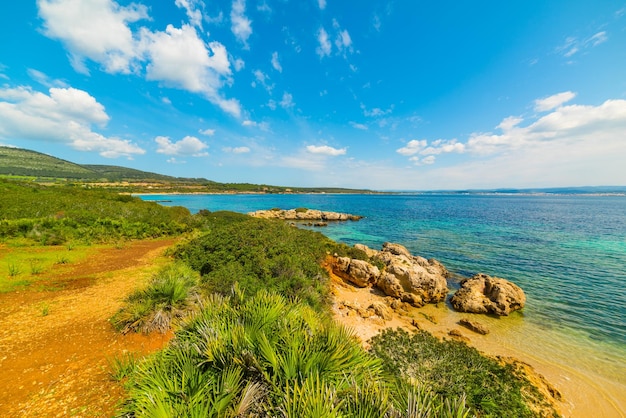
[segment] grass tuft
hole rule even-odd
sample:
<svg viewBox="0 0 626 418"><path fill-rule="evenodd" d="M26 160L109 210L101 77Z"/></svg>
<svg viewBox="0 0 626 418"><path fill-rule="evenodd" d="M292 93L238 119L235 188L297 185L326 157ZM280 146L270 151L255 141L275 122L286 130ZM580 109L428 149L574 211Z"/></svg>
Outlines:
<svg viewBox="0 0 626 418"><path fill-rule="evenodd" d="M19 275L22 271L19 265L15 263L9 262L8 265L8 273L10 277L14 277Z"/></svg>
<svg viewBox="0 0 626 418"><path fill-rule="evenodd" d="M174 321L183 319L198 308L198 274L186 266L180 263L174 263L163 268L153 277L147 288L132 294L128 297L125 306L111 318L111 322L116 329L123 333L134 332L140 332L149 333L153 331L158 331L164 333L168 331Z"/></svg>

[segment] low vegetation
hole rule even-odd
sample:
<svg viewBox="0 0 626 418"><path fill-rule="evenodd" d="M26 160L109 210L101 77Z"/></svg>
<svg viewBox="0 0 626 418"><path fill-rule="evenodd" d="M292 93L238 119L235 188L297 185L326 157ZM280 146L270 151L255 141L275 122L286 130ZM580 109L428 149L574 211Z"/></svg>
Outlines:
<svg viewBox="0 0 626 418"><path fill-rule="evenodd" d="M382 361L386 372L414 381L420 382L445 399L454 399L461 396L465 397L468 405L481 416L490 416L533 417L537 415L528 405L539 405L550 411L550 405L545 403L542 396L532 384L523 376L518 375L512 365L504 365L493 359L482 355L475 349L462 342L449 340L442 341L427 332L420 332L414 335L400 329L384 331L372 339L370 352Z"/></svg>
<svg viewBox="0 0 626 418"><path fill-rule="evenodd" d="M2 260L5 273L0 280L0 291L9 291L41 279L54 264L70 263L88 253L86 248L96 242L117 243L122 249L126 240L188 233L186 241L171 251L173 263L157 272L145 288L131 295L110 322L121 332L143 332L176 330L175 337L164 351L140 361L134 357L112 359L112 375L124 382L129 394L118 415L122 416L172 416L395 417L534 416L528 404L542 404L541 395L511 367L501 365L461 343L437 340L429 334L388 331L371 340L371 350L366 351L349 331L335 323L330 316L329 281L320 263L331 253L367 260L365 253L334 242L319 233L292 227L281 221L258 219L235 213L202 211L194 216L185 208L168 208L111 192L70 186L45 187L32 183L0 181L0 242L12 244L11 259ZM50 305L41 305L41 316L50 315Z"/></svg>
<svg viewBox="0 0 626 418"><path fill-rule="evenodd" d="M184 207L164 207L152 202L146 202L128 195L122 195L102 190L92 190L79 187L61 186L52 188L31 183L22 183L0 180L0 193L3 197L0 201L0 242L10 239L41 245L72 245L77 242L88 244L102 242L114 242L126 239L139 239L175 235L190 231L198 226L197 219Z"/></svg>
<svg viewBox="0 0 626 418"><path fill-rule="evenodd" d="M315 232L294 228L281 221L258 219L229 212L205 212L201 214L206 232L177 247L172 253L178 263L184 263L200 274L198 282L200 309L177 332L171 345L160 354L139 364L127 382L129 395L120 416L173 416L404 417L535 416L528 404L543 402L541 396L523 376L518 376L512 367L502 365L460 342L441 341L427 333L411 334L401 330L385 332L372 340L370 350L366 352L350 332L333 322L329 314L328 279L319 264L330 252L367 259L363 252L338 244Z"/></svg>
<svg viewBox="0 0 626 418"><path fill-rule="evenodd" d="M208 293L215 292L227 295L236 281L249 297L262 289L275 291L288 297L296 297L304 303L319 309L326 305L329 291L327 275L320 265L325 256L330 252L347 251L347 247L337 244L321 234L292 227L284 222L276 220L270 221L228 212L206 213L205 222L208 233L190 241L176 249L173 253L174 257L186 263L202 275L201 285Z"/></svg>
<svg viewBox="0 0 626 418"><path fill-rule="evenodd" d="M230 298L217 295L208 296L203 311L177 333L175 342L162 352L138 366L128 385L129 399L121 412L121 416L197 416L220 417L259 416L308 417L409 417L409 411L418 410L426 402L429 409L419 416L467 416L469 411L462 399L446 402L440 397L384 374L382 362L362 349L360 343L344 328L320 315L311 307L289 301L284 296L262 290L249 299L240 292L234 292Z"/></svg>
<svg viewBox="0 0 626 418"><path fill-rule="evenodd" d="M135 292L128 297L125 306L110 320L114 327L123 334L131 331L149 333L153 331L165 332L171 329L172 323L188 316L195 311L199 302L198 295L198 274L183 264L174 263L166 266L155 275L146 288Z"/></svg>

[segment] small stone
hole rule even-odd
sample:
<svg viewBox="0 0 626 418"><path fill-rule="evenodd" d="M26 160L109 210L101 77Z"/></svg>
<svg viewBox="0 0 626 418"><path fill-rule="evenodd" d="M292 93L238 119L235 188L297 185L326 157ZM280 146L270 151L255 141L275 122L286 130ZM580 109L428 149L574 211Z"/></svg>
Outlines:
<svg viewBox="0 0 626 418"><path fill-rule="evenodd" d="M475 332L480 334L485 335L489 333L489 329L485 326L475 321L465 318L463 318L458 322L462 325Z"/></svg>

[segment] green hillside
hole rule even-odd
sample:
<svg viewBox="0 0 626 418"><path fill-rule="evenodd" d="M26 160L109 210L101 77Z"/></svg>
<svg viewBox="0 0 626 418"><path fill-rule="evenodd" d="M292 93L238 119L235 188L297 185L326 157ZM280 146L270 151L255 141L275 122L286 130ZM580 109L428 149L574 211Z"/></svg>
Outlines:
<svg viewBox="0 0 626 418"><path fill-rule="evenodd" d="M339 188L292 188L284 186L277 186L242 183L220 183L201 178L183 178L164 175L120 166L106 165L81 165L45 154L25 149L0 146L0 177L34 180L38 182L71 183L87 183L91 186L97 186L106 187L114 191L130 193L152 192L165 193L179 192L184 193L339 193L371 193L367 190L358 190Z"/></svg>
<svg viewBox="0 0 626 418"><path fill-rule="evenodd" d="M82 167L92 170L100 175L100 177L105 178L111 181L158 181L173 182L196 183L213 183L208 180L201 178L180 178L148 172L125 167L108 165L82 165Z"/></svg>
<svg viewBox="0 0 626 418"><path fill-rule="evenodd" d="M31 177L54 178L85 179L96 179L100 176L96 171L74 163L37 152L23 149L7 147L0 147L0 175L24 176Z"/></svg>
<svg viewBox="0 0 626 418"><path fill-rule="evenodd" d="M81 165L38 152L24 149L0 146L0 175L32 177L40 179L60 179L90 181L107 181L111 182L122 181L158 181L174 183L210 183L205 179L196 179L178 178L119 166L101 165Z"/></svg>

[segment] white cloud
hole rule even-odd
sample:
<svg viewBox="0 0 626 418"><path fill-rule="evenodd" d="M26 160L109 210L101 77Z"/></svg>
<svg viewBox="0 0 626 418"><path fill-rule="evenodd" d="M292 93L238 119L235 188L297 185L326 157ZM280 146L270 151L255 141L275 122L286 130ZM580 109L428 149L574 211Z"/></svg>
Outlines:
<svg viewBox="0 0 626 418"><path fill-rule="evenodd" d="M567 37L562 45L557 47L556 51L564 56L564 57L569 58L580 52L597 46L609 40L607 31L601 31L581 40L575 37Z"/></svg>
<svg viewBox="0 0 626 418"><path fill-rule="evenodd" d="M577 94L570 91L565 92L560 93L541 99L535 100L535 105L534 109L539 112L543 112L552 110L573 99Z"/></svg>
<svg viewBox="0 0 626 418"><path fill-rule="evenodd" d="M324 10L326 7L326 0L318 0L318 5L320 9L320 10Z"/></svg>
<svg viewBox="0 0 626 418"><path fill-rule="evenodd" d="M405 145L407 146L397 149L396 152L405 156L410 156L416 154L427 146L427 140L411 140Z"/></svg>
<svg viewBox="0 0 626 418"><path fill-rule="evenodd" d="M206 44L196 31L194 25L200 27L202 2L198 0L176 0L176 5L186 10L192 24L183 24L180 29L168 24L165 31L153 32L143 26L133 33L129 24L149 17L145 6L134 3L124 7L112 0L91 0L87 1L65 0L38 0L39 13L44 21L44 32L48 37L60 40L69 52L70 60L76 71L88 74L87 59L100 64L104 71L111 73L134 73L138 75L145 64L146 79L160 82L167 86L181 89L200 94L226 112L238 117L242 114L238 100L224 98L219 92L225 81L230 81L231 72L226 49L221 43L214 41Z"/></svg>
<svg viewBox="0 0 626 418"><path fill-rule="evenodd" d="M248 153L252 150L248 147L244 146L240 147L226 147L222 148L223 152L238 154Z"/></svg>
<svg viewBox="0 0 626 418"><path fill-rule="evenodd" d="M381 117L392 113L393 111L394 106L393 105L388 109L374 108L370 110L367 109L365 105L361 102L360 106L363 111L364 116L371 117Z"/></svg>
<svg viewBox="0 0 626 418"><path fill-rule="evenodd" d="M199 133L206 136L213 136L215 133L216 132L215 129L207 129L203 130L199 130Z"/></svg>
<svg viewBox="0 0 626 418"><path fill-rule="evenodd" d="M608 40L608 36L606 31L602 31L597 33L590 37L588 41L592 46L593 47L597 46L607 41Z"/></svg>
<svg viewBox="0 0 626 418"><path fill-rule="evenodd" d="M252 87L256 87L257 83L267 90L267 92L271 94L274 87L274 84L270 84L269 81L269 76L258 69L254 71L255 81L252 82Z"/></svg>
<svg viewBox="0 0 626 418"><path fill-rule="evenodd" d="M520 124L523 120L522 118L514 116L511 116L506 118L496 127L499 129L506 131L513 129L516 126Z"/></svg>
<svg viewBox="0 0 626 418"><path fill-rule="evenodd" d="M234 60L234 68L237 72L242 70L245 66L245 62L243 59L239 58L238 58Z"/></svg>
<svg viewBox="0 0 626 418"><path fill-rule="evenodd" d="M280 106L286 109L293 107L295 105L293 102L293 96L289 93L284 91L281 101L279 102Z"/></svg>
<svg viewBox="0 0 626 418"><path fill-rule="evenodd" d="M130 158L134 155L146 153L143 149L127 140L113 137L106 137L92 130L93 125L104 128L110 119L102 105L93 97L84 91L72 88L49 88L49 95L24 87L10 88L0 88L0 139L23 139L50 142L65 143L80 151L98 151L103 157L114 158L122 156Z"/></svg>
<svg viewBox="0 0 626 418"><path fill-rule="evenodd" d="M245 120L242 122L242 126L249 127L255 127L260 129L264 131L269 131L269 124L266 122L258 122L251 120Z"/></svg>
<svg viewBox="0 0 626 418"><path fill-rule="evenodd" d="M40 71L33 69L28 68L27 73L31 78L44 86L49 88L54 87L70 87L64 81L51 79L48 75Z"/></svg>
<svg viewBox="0 0 626 418"><path fill-rule="evenodd" d="M219 92L225 78L228 79L231 73L230 66L226 49L221 43L214 41L206 45L198 35L194 27L189 25L184 25L179 29L168 24L165 32L150 32L145 29L142 30L142 45L150 61L146 69L146 78L150 80L159 81L168 86L182 89L202 95L225 111L239 118L241 111L238 100L223 98Z"/></svg>
<svg viewBox="0 0 626 418"><path fill-rule="evenodd" d="M232 4L231 19L231 29L236 38L243 44L245 48L248 48L247 40L253 32L251 24L252 23L245 15L245 0L234 0Z"/></svg>
<svg viewBox="0 0 626 418"><path fill-rule="evenodd" d="M202 22L203 16L200 7L202 6L202 2L199 0L174 0L177 7L185 9L190 24L199 28L202 28Z"/></svg>
<svg viewBox="0 0 626 418"><path fill-rule="evenodd" d="M264 13L270 14L272 11L271 7L269 5L265 0L257 5L257 10Z"/></svg>
<svg viewBox="0 0 626 418"><path fill-rule="evenodd" d="M323 27L318 30L317 37L319 45L316 49L317 54L322 58L325 56L329 56L331 52L332 46L329 39L327 32L326 32Z"/></svg>
<svg viewBox="0 0 626 418"><path fill-rule="evenodd" d="M626 130L626 100L608 100L599 106L590 106L576 105L562 106L525 127L517 127L500 135L489 133L482 134L478 133L472 134L467 142L466 150L480 154L490 154L515 149L537 147L549 142L560 144L562 148L561 153L567 154L572 147L596 148L599 150L620 143Z"/></svg>
<svg viewBox="0 0 626 418"><path fill-rule="evenodd" d="M463 153L465 150L465 144L458 142L456 139L448 140L439 139L432 142L430 146L419 151L420 155L430 155L428 156L438 155L444 153Z"/></svg>
<svg viewBox="0 0 626 418"><path fill-rule="evenodd" d="M372 23L372 24L374 28L379 33L382 25L380 17L376 14L373 16Z"/></svg>
<svg viewBox="0 0 626 418"><path fill-rule="evenodd" d="M347 30L342 30L338 32L338 33L335 40L335 44L340 52L347 49L347 50L351 50L352 41L350 36Z"/></svg>
<svg viewBox="0 0 626 418"><path fill-rule="evenodd" d="M341 28L337 20L333 19L332 23L334 35L334 43L338 53L343 53L345 58L346 52L353 52L352 40L348 31ZM318 47L316 49L317 54L322 58L326 56L330 56L332 52L331 36L329 34L322 26L318 31L317 34ZM357 67L351 66L353 70Z"/></svg>
<svg viewBox="0 0 626 418"><path fill-rule="evenodd" d="M148 17L146 6L134 3L124 7L110 0L94 0L86 1L64 0L38 0L39 14L44 21L44 34L51 38L60 40L67 48L71 56L71 63L76 71L87 74L88 70L84 61L87 58L103 65L105 71L112 73L129 73L135 71L135 61L139 58L136 46L136 41L128 24Z"/></svg>
<svg viewBox="0 0 626 418"><path fill-rule="evenodd" d="M172 142L169 137L162 136L158 136L154 139L158 146L157 149L157 153L168 155L203 157L209 154L203 150L208 149L208 145L204 143L197 138L192 136L186 136L182 139L176 142Z"/></svg>
<svg viewBox="0 0 626 418"><path fill-rule="evenodd" d="M319 154L329 156L334 156L345 155L347 151L347 148L343 148L339 149L327 145L323 145L319 146L310 145L306 147L306 151L313 154Z"/></svg>
<svg viewBox="0 0 626 418"><path fill-rule="evenodd" d="M282 73L282 67L279 61L278 56L278 52L273 52L271 60L271 63L274 69L277 71Z"/></svg>
<svg viewBox="0 0 626 418"><path fill-rule="evenodd" d="M277 107L277 105L275 101L276 100L270 99L268 102L267 106L272 110L275 110Z"/></svg>
<svg viewBox="0 0 626 418"><path fill-rule="evenodd" d="M424 164L429 165L434 164L436 157L432 155L431 155L427 157L426 157L421 160L421 163Z"/></svg>
<svg viewBox="0 0 626 418"><path fill-rule="evenodd" d="M364 130L368 130L368 126L364 124L354 122L350 122L350 125L355 128L357 129Z"/></svg>

